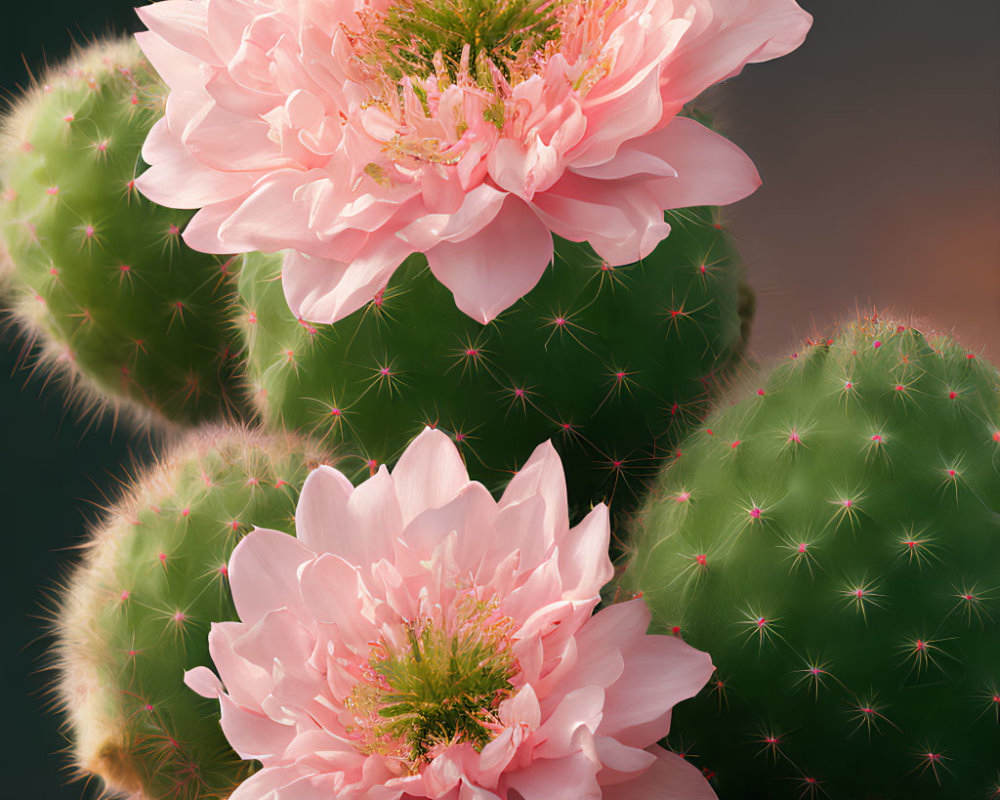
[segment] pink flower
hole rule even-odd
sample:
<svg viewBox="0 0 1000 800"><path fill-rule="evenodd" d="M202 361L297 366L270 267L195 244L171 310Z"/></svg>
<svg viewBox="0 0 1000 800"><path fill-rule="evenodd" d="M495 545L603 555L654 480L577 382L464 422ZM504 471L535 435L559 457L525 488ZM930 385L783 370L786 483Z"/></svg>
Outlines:
<svg viewBox="0 0 1000 800"><path fill-rule="evenodd" d="M532 289L553 257L552 235L589 243L611 266L639 261L669 234L664 209L734 203L760 184L753 163L734 145L677 112L710 85L739 73L744 64L780 57L800 45L812 20L793 0L376 0L164 0L137 10L149 29L136 38L171 90L164 117L150 133L142 156L152 165L137 184L155 203L199 209L184 235L194 249L216 253L287 250L283 278L286 297L294 314L311 321L332 323L371 301L407 255L423 251L435 276L452 291L459 309L485 323Z"/></svg>
<svg viewBox="0 0 1000 800"><path fill-rule="evenodd" d="M255 529L237 546L228 565L233 597L242 622L214 623L208 643L226 690L206 666L187 672L186 683L203 695L220 698L222 730L241 757L260 760L264 768L238 787L230 800L387 800L425 798L456 800L705 800L716 797L696 767L653 744L668 731L672 705L698 692L713 670L709 657L673 637L645 635L650 616L642 599L610 606L592 616L602 585L610 578L608 509L599 505L575 528L568 527L565 488L560 461L549 443L539 447L497 503L480 483L470 482L456 448L443 433L427 429L410 445L391 474L384 468L355 489L337 470L320 466L306 480L297 511L298 539L271 530Z"/></svg>

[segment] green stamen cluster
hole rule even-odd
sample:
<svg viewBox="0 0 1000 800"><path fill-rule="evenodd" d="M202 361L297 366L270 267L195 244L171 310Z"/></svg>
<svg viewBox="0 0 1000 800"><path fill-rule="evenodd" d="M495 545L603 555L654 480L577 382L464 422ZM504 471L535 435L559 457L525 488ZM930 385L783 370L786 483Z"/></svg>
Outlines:
<svg viewBox="0 0 1000 800"><path fill-rule="evenodd" d="M506 628L503 623L490 625L478 618L475 624L466 625L456 632L433 625L407 627L408 648L378 647L371 661L371 676L377 688L376 695L372 697L370 684L358 688L355 700L367 700L366 705L375 704L380 721L374 732L379 740L404 743L405 758L417 763L425 761L435 745L468 741L479 750L493 738L492 726L497 720L496 711L501 701L511 694L516 662L506 643Z"/></svg>
<svg viewBox="0 0 1000 800"><path fill-rule="evenodd" d="M405 75L424 77L435 74L456 81L465 45L470 47L469 69L475 82L492 87L491 63L509 79L514 65L522 64L549 42L558 38L560 30L556 11L560 0L402 0L389 8L380 21L375 36L380 65L395 81Z"/></svg>

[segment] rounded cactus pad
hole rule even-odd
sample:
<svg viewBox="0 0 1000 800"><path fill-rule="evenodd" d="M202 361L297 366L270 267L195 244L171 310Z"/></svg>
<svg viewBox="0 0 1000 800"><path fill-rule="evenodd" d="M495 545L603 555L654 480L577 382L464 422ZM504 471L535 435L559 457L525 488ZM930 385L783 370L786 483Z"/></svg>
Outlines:
<svg viewBox="0 0 1000 800"><path fill-rule="evenodd" d="M58 694L68 720L74 764L86 775L99 775L109 791L134 794L148 800L196 800L225 797L253 768L230 749L219 725L217 703L201 697L183 685L184 670L212 663L206 641L210 623L238 619L230 595L226 565L237 542L255 526L291 531L298 492L311 468L325 461L323 453L305 441L287 436L269 436L221 427L195 431L160 463L137 481L94 532L82 562L72 576L56 617Z"/></svg>
<svg viewBox="0 0 1000 800"><path fill-rule="evenodd" d="M1000 753L1000 382L996 368L947 337L926 335L911 327L873 318L845 326L750 382L733 404L722 407L688 438L637 520L633 556L622 579L625 589L644 592L658 626L711 653L718 672L699 696L675 711L672 746L689 751L715 778L721 798L810 798L970 800L996 796Z"/></svg>
<svg viewBox="0 0 1000 800"><path fill-rule="evenodd" d="M702 413L713 376L729 362L741 341L740 282L742 271L712 209L692 209L669 217L673 232L645 262L612 269L586 246L559 241L555 261L532 292L486 327L459 312L449 292L431 274L422 255L410 258L371 304L334 325L315 325L292 317L281 292L281 257L247 256L239 280L249 376L259 409L269 424L313 433L336 445L348 473L365 474L377 463L393 462L412 438L428 423L448 432L461 448L472 477L493 489L503 485L542 440L551 438L564 458L571 500L577 513L613 495L620 505L632 499L688 424Z"/></svg>
<svg viewBox="0 0 1000 800"><path fill-rule="evenodd" d="M84 407L128 408L134 416L186 423L216 417L231 410L238 395L235 382L238 371L230 315L235 289L231 260L192 251L181 241L180 233L192 213L155 206L136 192L133 181L144 167L140 154L145 137L163 110L164 88L134 43L130 40L91 45L65 64L52 69L5 117L0 148L0 279L7 272L13 312L44 367L54 367Z"/></svg>

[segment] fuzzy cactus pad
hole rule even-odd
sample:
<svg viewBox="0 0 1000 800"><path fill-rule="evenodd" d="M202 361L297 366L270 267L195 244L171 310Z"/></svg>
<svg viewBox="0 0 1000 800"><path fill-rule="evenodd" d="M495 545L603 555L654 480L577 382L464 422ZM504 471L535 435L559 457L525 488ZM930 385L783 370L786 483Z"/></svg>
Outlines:
<svg viewBox="0 0 1000 800"><path fill-rule="evenodd" d="M1000 764L1000 379L994 366L946 336L925 336L910 326L866 318L808 346L768 373L761 373L686 440L640 517L623 586L645 595L660 630L671 631L711 654L718 671L698 698L676 709L671 745L688 752L713 775L721 798L808 798L976 800L997 796Z"/></svg>
<svg viewBox="0 0 1000 800"><path fill-rule="evenodd" d="M188 423L220 416L239 404L234 338L229 316L234 290L233 261L189 250L180 235L192 212L159 207L138 195L133 180L145 168L139 154L147 134L162 112L165 89L133 41L114 41L88 46L67 63L54 68L16 104L3 122L0 161L0 279L5 274L13 313L45 366L53 365L83 407L124 409L139 418Z"/></svg>
<svg viewBox="0 0 1000 800"><path fill-rule="evenodd" d="M253 434L240 429L211 428L194 432L153 469L141 475L95 531L82 563L71 578L56 619L58 694L67 717L74 763L84 775L98 775L110 792L139 793L144 800L202 800L225 797L254 768L231 750L219 726L218 703L198 696L183 684L184 671L211 662L207 639L210 623L237 619L228 584L227 563L234 547L255 525L291 531L298 492L311 468L325 460L321 452L298 438Z"/></svg>

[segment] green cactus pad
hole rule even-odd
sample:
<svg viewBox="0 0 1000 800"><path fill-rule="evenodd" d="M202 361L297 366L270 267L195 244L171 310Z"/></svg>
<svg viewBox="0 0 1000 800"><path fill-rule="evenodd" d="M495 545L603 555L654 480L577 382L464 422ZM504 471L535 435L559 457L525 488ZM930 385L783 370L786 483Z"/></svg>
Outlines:
<svg viewBox="0 0 1000 800"><path fill-rule="evenodd" d="M638 518L632 559L622 579L625 590L643 592L659 629L671 631L711 654L718 671L701 695L675 710L672 745L688 752L715 778L720 798L981 800L996 796L1000 750L1000 380L996 368L947 337L925 336L910 326L870 319L846 326L753 380L732 405L721 407L687 441Z"/></svg>
<svg viewBox="0 0 1000 800"><path fill-rule="evenodd" d="M238 365L229 316L235 286L231 260L194 252L182 243L180 233L192 213L159 207L138 195L132 180L144 169L139 155L147 133L161 113L165 89L131 40L93 45L50 73L21 99L4 121L0 158L0 273L8 273L13 311L44 367L54 366L84 407L126 409L134 416L186 423L216 417L233 409Z"/></svg>
<svg viewBox="0 0 1000 800"><path fill-rule="evenodd" d="M387 288L368 306L332 326L297 321L287 309L280 281L281 258L252 254L245 259L239 281L248 369L257 404L268 425L310 432L337 446L348 474L367 474L373 464L394 461L410 439L429 423L448 432L458 444L473 478L494 489L502 486L542 440L552 438L563 459L575 513L614 495L620 508L634 498L686 426L701 415L713 377L729 362L741 341L740 268L713 209L689 209L669 216L673 232L644 263L610 268L586 246L559 241L555 262L529 294L486 327L459 312L449 291L431 275L422 256L411 257L397 271Z"/></svg>
<svg viewBox="0 0 1000 800"><path fill-rule="evenodd" d="M326 459L310 443L290 437L255 434L238 429L211 428L194 432L160 464L139 478L94 533L83 561L70 580L56 619L58 694L67 716L74 762L84 775L99 775L110 792L140 793L144 800L202 800L225 797L253 768L231 750L218 724L218 703L195 694L183 684L183 672L198 665L211 665L207 639L210 622L238 619L229 590L226 567L234 545L255 526L291 531L298 492L311 468Z"/></svg>

